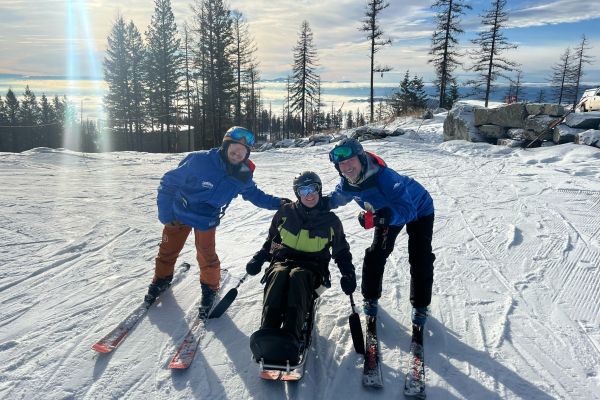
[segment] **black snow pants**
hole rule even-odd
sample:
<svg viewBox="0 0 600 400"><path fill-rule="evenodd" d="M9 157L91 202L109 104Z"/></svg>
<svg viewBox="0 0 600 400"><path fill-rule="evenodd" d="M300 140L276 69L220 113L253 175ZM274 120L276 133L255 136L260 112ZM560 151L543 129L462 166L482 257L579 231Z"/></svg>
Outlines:
<svg viewBox="0 0 600 400"><path fill-rule="evenodd" d="M429 305L431 301L435 255L433 254L431 245L433 233L434 213L411 222L406 225L408 237L408 248L411 280L410 287L410 302L415 307L424 307ZM365 299L380 299L382 290L382 282L385 264L394 247L396 238L404 226L391 226L387 227L376 227L372 244L365 252L362 275L362 294Z"/></svg>
<svg viewBox="0 0 600 400"><path fill-rule="evenodd" d="M282 329L292 334L299 340L305 316L311 310L316 279L315 274L311 271L301 267L287 265L275 262L266 272L266 282L264 291L263 310L261 324L261 328L267 328Z"/></svg>

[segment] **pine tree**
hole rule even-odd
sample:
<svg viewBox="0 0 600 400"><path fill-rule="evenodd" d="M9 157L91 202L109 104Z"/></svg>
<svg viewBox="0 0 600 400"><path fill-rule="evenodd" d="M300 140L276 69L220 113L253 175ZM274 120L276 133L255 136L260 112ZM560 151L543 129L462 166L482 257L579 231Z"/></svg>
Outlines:
<svg viewBox="0 0 600 400"><path fill-rule="evenodd" d="M244 77L248 77L248 70L251 68L258 69L258 65L255 55L257 48L250 34L248 26L241 12L234 10L232 14L233 44L233 53L232 53L236 83L235 94L235 107L234 114L235 122L238 126L243 119L242 110L242 106L244 94L249 92L248 88L244 85L249 81Z"/></svg>
<svg viewBox="0 0 600 400"><path fill-rule="evenodd" d="M182 57L180 51L180 40L177 35L177 28L171 6L171 0L155 0L154 12L151 18L151 22L145 35L147 39L147 75L148 87L150 92L152 111L161 127L161 131L170 132L171 126L175 121L174 116L177 110L175 104L179 94L179 87L182 76L181 65ZM171 150L171 140L169 135L169 150Z"/></svg>
<svg viewBox="0 0 600 400"><path fill-rule="evenodd" d="M478 77L469 82L476 90L485 87L484 93L485 107L488 106L491 91L494 83L499 76L508 79L507 73L514 71L518 64L505 58L501 54L508 50L517 48L517 45L509 43L501 30L506 27L508 19L508 14L505 10L506 4L506 0L493 0L491 8L483 14L481 24L486 28L477 34L478 37L471 42L479 47L471 52L471 57L474 64L468 69L476 72Z"/></svg>
<svg viewBox="0 0 600 400"><path fill-rule="evenodd" d="M562 104L563 100L569 96L573 91L572 83L573 79L572 56L571 49L567 48L560 57L558 62L554 65L552 67L553 72L549 80L553 89L553 93L556 97L558 104Z"/></svg>
<svg viewBox="0 0 600 400"><path fill-rule="evenodd" d="M3 127L8 126L8 120L7 109L5 104L0 95L0 127Z"/></svg>
<svg viewBox="0 0 600 400"><path fill-rule="evenodd" d="M11 88L9 88L6 95L6 114L8 121L9 126L19 126L19 112L20 104Z"/></svg>
<svg viewBox="0 0 600 400"><path fill-rule="evenodd" d="M363 25L358 29L367 33L367 38L370 42L370 122L373 122L374 110L374 73L379 72L382 74L391 70L391 68L387 66L375 66L375 55L384 45L391 45L391 39L382 39L383 34L384 34L379 25L379 18L380 14L385 8L389 7L389 3L384 0L368 0L366 7L364 20L362 20Z"/></svg>
<svg viewBox="0 0 600 400"><path fill-rule="evenodd" d="M108 89L104 102L109 118L109 126L113 127L117 127L124 131L127 131L129 108L129 60L127 44L127 28L123 19L120 15L115 22L108 38L108 45L104 62L104 78L107 83Z"/></svg>
<svg viewBox="0 0 600 400"><path fill-rule="evenodd" d="M436 15L436 27L432 36L431 48L429 53L432 57L427 61L434 65L437 79L433 82L438 89L439 97L439 107L449 108L453 105L448 103L449 99L448 92L451 86L456 84L456 79L453 75L454 70L463 64L458 60L462 55L458 50L458 41L457 36L465 31L460 26L459 17L464 14L466 9L471 9L472 7L460 0L437 0L431 7L438 11Z"/></svg>
<svg viewBox="0 0 600 400"><path fill-rule="evenodd" d="M206 133L210 134L212 145L217 145L221 140L224 131L231 123L232 105L233 107L235 84L233 58L233 42L234 44L231 13L222 0L198 0L194 8L197 33L197 51L195 61L199 76L202 80L204 86L202 102L206 120L205 127Z"/></svg>
<svg viewBox="0 0 600 400"><path fill-rule="evenodd" d="M20 124L26 126L34 126L39 124L39 117L40 111L36 96L30 89L27 84L23 97L19 111Z"/></svg>
<svg viewBox="0 0 600 400"><path fill-rule="evenodd" d="M588 54L588 51L592 49L588 44L588 40L584 33L579 45L575 51L575 61L574 59L575 66L573 70L574 84L573 109L576 107L579 96L579 92L581 80L584 74L583 71L583 64L590 64L593 58L593 57Z"/></svg>
<svg viewBox="0 0 600 400"><path fill-rule="evenodd" d="M40 99L40 123L43 125L48 125L56 122L56 116L52 107L48 99L44 93Z"/></svg>
<svg viewBox="0 0 600 400"><path fill-rule="evenodd" d="M140 33L138 29L131 20L127 27L127 38L128 76L129 132L141 133L143 126L146 122L146 117L145 103L147 95L146 78L146 70L147 56L145 47Z"/></svg>
<svg viewBox="0 0 600 400"><path fill-rule="evenodd" d="M302 22L297 43L293 50L294 52L294 59L292 81L291 109L301 114L301 132L303 137L306 133L306 120L307 114L310 108L309 105L316 96L318 76L315 72L317 55L315 47L313 43L313 34L307 20Z"/></svg>
<svg viewBox="0 0 600 400"><path fill-rule="evenodd" d="M536 103L544 103L545 101L545 93L544 89L540 89L536 98Z"/></svg>

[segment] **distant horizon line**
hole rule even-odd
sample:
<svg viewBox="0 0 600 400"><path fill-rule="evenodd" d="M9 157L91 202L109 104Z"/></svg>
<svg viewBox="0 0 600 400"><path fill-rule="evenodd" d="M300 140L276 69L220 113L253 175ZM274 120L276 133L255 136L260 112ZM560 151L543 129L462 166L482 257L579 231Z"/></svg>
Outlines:
<svg viewBox="0 0 600 400"><path fill-rule="evenodd" d="M30 79L35 81L42 80L59 80L64 81L68 80L81 81L105 81L104 77L85 76L69 77L62 75L32 75L26 74L0 73L0 79L14 79L25 80ZM348 80L325 80L321 83L359 84L369 87L370 83L366 81L365 82ZM538 82L535 81L531 82L522 82L521 85L542 86L552 87L552 85L548 81ZM262 79L258 82L273 83L285 83L288 78L280 77L270 79ZM377 82L374 86L389 85L398 85L398 82ZM600 83L592 82L581 82L581 86L600 86ZM496 84L494 86L507 87L511 85L505 82ZM423 82L427 86L434 86L432 82Z"/></svg>

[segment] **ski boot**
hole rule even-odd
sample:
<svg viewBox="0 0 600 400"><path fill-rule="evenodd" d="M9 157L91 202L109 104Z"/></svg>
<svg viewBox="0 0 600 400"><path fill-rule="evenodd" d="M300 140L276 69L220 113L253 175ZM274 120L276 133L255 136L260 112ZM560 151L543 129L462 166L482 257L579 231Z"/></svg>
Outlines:
<svg viewBox="0 0 600 400"><path fill-rule="evenodd" d="M157 297L169 287L173 277L169 276L165 278L157 278L149 285L148 289L148 293L145 295L144 300L149 306L154 303Z"/></svg>
<svg viewBox="0 0 600 400"><path fill-rule="evenodd" d="M412 311L411 318L413 325L417 325L424 326L426 322L428 314L428 308L426 307L413 307Z"/></svg>
<svg viewBox="0 0 600 400"><path fill-rule="evenodd" d="M213 305L217 292L212 289L206 285L201 283L201 300L199 308L199 318L203 319L207 319L210 311Z"/></svg>
<svg viewBox="0 0 600 400"><path fill-rule="evenodd" d="M364 299L363 302L363 311L366 316L370 316L375 317L377 316L378 306L378 300L376 299Z"/></svg>

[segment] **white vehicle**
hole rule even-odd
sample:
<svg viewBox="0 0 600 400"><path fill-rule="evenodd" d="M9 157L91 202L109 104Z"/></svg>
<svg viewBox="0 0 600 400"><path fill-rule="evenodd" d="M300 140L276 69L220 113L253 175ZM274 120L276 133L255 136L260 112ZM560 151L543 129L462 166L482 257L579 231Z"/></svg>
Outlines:
<svg viewBox="0 0 600 400"><path fill-rule="evenodd" d="M582 97L578 104L578 108L583 112L596 110L600 110L600 88L596 88L592 89L589 89L584 92Z"/></svg>

